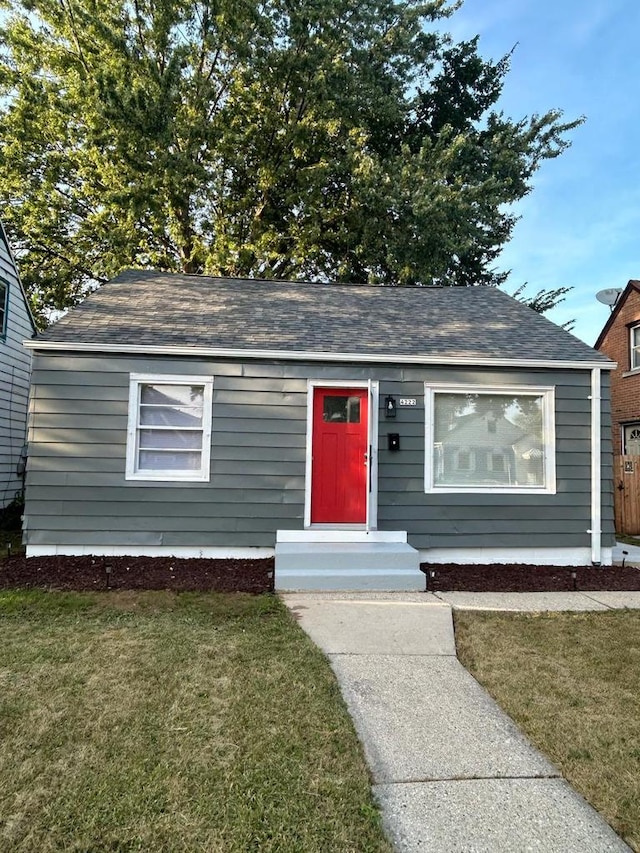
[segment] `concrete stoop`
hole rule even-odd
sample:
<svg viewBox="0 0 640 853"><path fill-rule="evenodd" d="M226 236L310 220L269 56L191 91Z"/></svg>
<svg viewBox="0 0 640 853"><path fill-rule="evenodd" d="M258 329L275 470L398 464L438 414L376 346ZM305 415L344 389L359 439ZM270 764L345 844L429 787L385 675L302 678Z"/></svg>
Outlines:
<svg viewBox="0 0 640 853"><path fill-rule="evenodd" d="M277 541L275 552L275 586L278 591L318 590L424 591L426 587L425 575L419 569L419 552L404 541L368 541Z"/></svg>

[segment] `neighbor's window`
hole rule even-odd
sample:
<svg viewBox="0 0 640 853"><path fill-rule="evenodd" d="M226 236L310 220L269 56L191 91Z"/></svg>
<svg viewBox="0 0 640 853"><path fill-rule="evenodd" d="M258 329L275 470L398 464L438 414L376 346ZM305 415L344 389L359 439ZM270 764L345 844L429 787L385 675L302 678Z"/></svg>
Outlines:
<svg viewBox="0 0 640 853"><path fill-rule="evenodd" d="M129 415L127 450L127 478L158 480L209 480L209 470L213 379L202 377L132 375L130 382Z"/></svg>
<svg viewBox="0 0 640 853"><path fill-rule="evenodd" d="M630 328L630 369L635 369L640 368L640 325Z"/></svg>
<svg viewBox="0 0 640 853"><path fill-rule="evenodd" d="M8 284L0 279L0 338L4 337L6 333L8 306Z"/></svg>
<svg viewBox="0 0 640 853"><path fill-rule="evenodd" d="M476 388L472 386L425 386L425 398L427 410L426 425L427 438L425 483L426 491L555 491L554 472L555 446L553 415L554 407L553 390L546 388Z"/></svg>

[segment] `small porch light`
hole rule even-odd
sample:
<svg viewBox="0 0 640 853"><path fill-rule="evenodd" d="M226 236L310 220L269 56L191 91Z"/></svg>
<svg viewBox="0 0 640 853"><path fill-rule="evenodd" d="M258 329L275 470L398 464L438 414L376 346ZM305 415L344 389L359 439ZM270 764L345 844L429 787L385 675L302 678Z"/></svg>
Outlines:
<svg viewBox="0 0 640 853"><path fill-rule="evenodd" d="M385 397L385 418L396 418L396 401L394 397L390 395Z"/></svg>

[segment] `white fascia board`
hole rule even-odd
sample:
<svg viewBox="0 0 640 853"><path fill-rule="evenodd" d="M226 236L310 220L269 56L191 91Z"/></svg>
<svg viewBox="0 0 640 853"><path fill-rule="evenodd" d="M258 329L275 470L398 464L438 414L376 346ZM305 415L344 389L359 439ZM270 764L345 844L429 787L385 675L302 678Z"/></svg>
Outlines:
<svg viewBox="0 0 640 853"><path fill-rule="evenodd" d="M55 341L24 340L23 344L26 348L35 350L121 354L185 356L245 359L333 362L361 362L427 365L449 365L489 367L508 367L589 370L595 368L614 370L617 366L616 362L528 359L491 358L413 355L386 353L350 353L233 349L208 347L166 346L145 346L130 344L75 343Z"/></svg>

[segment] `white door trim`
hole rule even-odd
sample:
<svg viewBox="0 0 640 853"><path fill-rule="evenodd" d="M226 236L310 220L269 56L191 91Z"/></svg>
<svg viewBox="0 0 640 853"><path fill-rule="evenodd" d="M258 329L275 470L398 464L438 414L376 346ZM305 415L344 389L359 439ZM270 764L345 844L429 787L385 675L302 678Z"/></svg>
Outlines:
<svg viewBox="0 0 640 853"><path fill-rule="evenodd" d="M367 491L367 508L365 530L377 530L378 488L378 420L379 382L375 380L340 380L308 379L307 384L307 421L306 444L305 475L304 528L311 528L312 459L313 423L313 405L315 388L362 388L368 390L368 432L370 452L369 464L369 481L370 487ZM343 524L335 527L342 528Z"/></svg>

